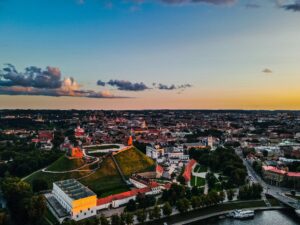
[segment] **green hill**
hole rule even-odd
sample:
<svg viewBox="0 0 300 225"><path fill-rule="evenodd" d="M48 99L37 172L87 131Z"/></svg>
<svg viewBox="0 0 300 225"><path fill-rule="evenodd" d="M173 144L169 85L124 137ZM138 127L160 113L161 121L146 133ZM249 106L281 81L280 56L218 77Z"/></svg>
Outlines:
<svg viewBox="0 0 300 225"><path fill-rule="evenodd" d="M148 157L136 148L132 147L134 148L129 149L129 150L118 153L115 157L122 171L126 177L130 177L133 173L144 172L153 171L155 168L155 164L154 160Z"/></svg>
<svg viewBox="0 0 300 225"><path fill-rule="evenodd" d="M85 161L82 159L69 159L65 156L63 156L61 157L47 168L48 171L67 171L77 169L85 165Z"/></svg>
<svg viewBox="0 0 300 225"><path fill-rule="evenodd" d="M91 171L79 171L63 173L51 173L47 172L39 171L26 178L26 181L31 183L35 179L44 179L48 184L50 190L52 187L52 183L56 181L74 178L78 180L82 183L87 186L92 190L99 196L106 196L111 194L118 193L128 190L127 185L123 181L111 157L112 156L108 156L101 163L99 168L93 171L91 167ZM134 173L139 172L143 172L153 170L155 165L153 160L144 155L144 154L135 148L133 148L126 151L119 153L115 157L123 172L127 177ZM65 157L61 157L47 168L47 171L64 171L73 170L79 168L88 170L89 166L84 167L84 160L80 159L73 159L71 160Z"/></svg>

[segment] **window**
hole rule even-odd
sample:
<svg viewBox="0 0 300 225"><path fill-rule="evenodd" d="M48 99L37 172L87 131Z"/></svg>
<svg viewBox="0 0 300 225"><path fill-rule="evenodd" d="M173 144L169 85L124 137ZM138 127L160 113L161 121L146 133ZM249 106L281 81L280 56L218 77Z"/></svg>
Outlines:
<svg viewBox="0 0 300 225"><path fill-rule="evenodd" d="M88 208L88 212L90 209L91 208Z"/></svg>
<svg viewBox="0 0 300 225"><path fill-rule="evenodd" d="M80 213L82 213L82 210L80 210Z"/></svg>
<svg viewBox="0 0 300 225"><path fill-rule="evenodd" d="M86 213L83 214L86 215Z"/></svg>
<svg viewBox="0 0 300 225"><path fill-rule="evenodd" d="M93 213L93 210L91 210L91 213Z"/></svg>

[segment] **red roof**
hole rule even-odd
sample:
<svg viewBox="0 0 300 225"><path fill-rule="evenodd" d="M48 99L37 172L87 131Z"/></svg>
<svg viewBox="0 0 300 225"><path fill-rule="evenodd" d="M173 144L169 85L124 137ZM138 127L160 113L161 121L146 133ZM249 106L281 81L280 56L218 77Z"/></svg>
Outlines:
<svg viewBox="0 0 300 225"><path fill-rule="evenodd" d="M285 175L287 175L289 177L300 177L300 172L289 172L282 170L279 169L275 167L271 166L263 166L263 169L266 171L270 171L274 173Z"/></svg>
<svg viewBox="0 0 300 225"><path fill-rule="evenodd" d="M185 170L183 174L183 178L184 177L186 182L190 181L191 179L192 167L193 169L194 164L198 163L193 159L189 161L185 168Z"/></svg>
<svg viewBox="0 0 300 225"><path fill-rule="evenodd" d="M45 139L52 140L53 139L53 135L52 132L48 131L39 131L38 135L39 139Z"/></svg>
<svg viewBox="0 0 300 225"><path fill-rule="evenodd" d="M37 138L33 139L32 140L33 143L38 143L39 141L39 139Z"/></svg>
<svg viewBox="0 0 300 225"><path fill-rule="evenodd" d="M160 173L163 173L164 171L163 167L159 165L156 166L156 171Z"/></svg>
<svg viewBox="0 0 300 225"><path fill-rule="evenodd" d="M99 198L97 201L97 206L109 203L115 200L119 200L135 196L139 193L143 194L151 191L151 189L150 187L146 187L144 188L139 189L135 189L125 192L124 192L117 194L102 198Z"/></svg>

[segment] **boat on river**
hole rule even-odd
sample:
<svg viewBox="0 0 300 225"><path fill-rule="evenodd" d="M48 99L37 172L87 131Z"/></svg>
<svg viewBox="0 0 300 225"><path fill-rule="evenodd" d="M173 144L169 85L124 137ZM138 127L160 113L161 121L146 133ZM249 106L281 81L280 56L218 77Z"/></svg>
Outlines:
<svg viewBox="0 0 300 225"><path fill-rule="evenodd" d="M254 216L255 214L253 210L235 210L231 212L230 212L228 216L233 218L236 219L250 219L254 218Z"/></svg>

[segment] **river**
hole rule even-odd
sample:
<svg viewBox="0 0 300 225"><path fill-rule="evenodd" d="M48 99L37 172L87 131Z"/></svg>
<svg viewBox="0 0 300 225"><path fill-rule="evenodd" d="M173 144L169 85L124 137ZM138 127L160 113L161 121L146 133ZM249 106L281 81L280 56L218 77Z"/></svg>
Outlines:
<svg viewBox="0 0 300 225"><path fill-rule="evenodd" d="M300 219L293 211L289 210L279 211L280 210L275 210L273 211L260 211L255 213L255 215L254 219L246 220L238 220L226 218L227 219L222 219L214 218L197 222L191 223L191 225L197 225L195 224L202 225L254 225L296 225L300 224Z"/></svg>

